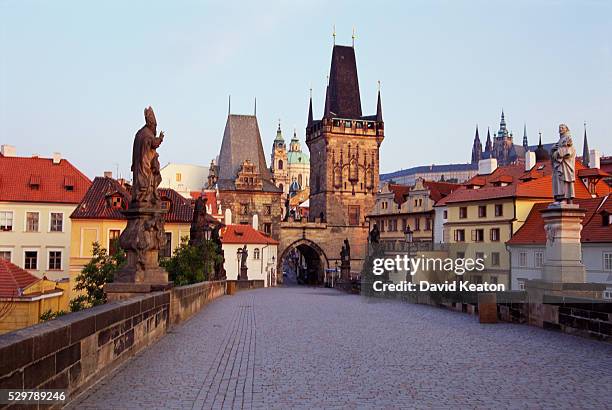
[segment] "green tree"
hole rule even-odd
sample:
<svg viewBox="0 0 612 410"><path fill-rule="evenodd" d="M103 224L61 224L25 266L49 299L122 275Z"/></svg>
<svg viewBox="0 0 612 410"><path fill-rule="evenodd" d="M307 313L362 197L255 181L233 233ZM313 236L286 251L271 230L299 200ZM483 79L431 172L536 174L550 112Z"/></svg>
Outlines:
<svg viewBox="0 0 612 410"><path fill-rule="evenodd" d="M67 312L62 310L56 311L55 312L50 309L48 309L40 315L40 321L43 322L54 319L63 315L67 314Z"/></svg>
<svg viewBox="0 0 612 410"><path fill-rule="evenodd" d="M92 249L92 258L84 267L76 279L75 290L85 292L70 301L70 307L71 311L76 311L106 303L106 296L104 292L104 285L113 281L114 274L125 262L125 255L122 249L118 248L112 255L108 254L106 249L101 247L99 243L95 242Z"/></svg>
<svg viewBox="0 0 612 410"><path fill-rule="evenodd" d="M212 241L204 241L204 243L196 245L189 245L187 237L182 237L180 246L174 252L173 256L162 260L160 264L165 268L169 275L169 279L173 282L175 286L181 286L201 282L209 279L209 273L213 271L215 262L220 258L220 251L217 245Z"/></svg>

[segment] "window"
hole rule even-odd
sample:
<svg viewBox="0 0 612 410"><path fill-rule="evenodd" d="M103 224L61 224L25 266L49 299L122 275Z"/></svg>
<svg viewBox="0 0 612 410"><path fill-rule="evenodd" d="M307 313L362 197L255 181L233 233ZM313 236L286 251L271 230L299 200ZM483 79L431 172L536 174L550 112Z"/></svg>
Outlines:
<svg viewBox="0 0 612 410"><path fill-rule="evenodd" d="M270 236L272 232L271 231L272 224L270 223L264 223L263 226L263 231L266 235Z"/></svg>
<svg viewBox="0 0 612 410"><path fill-rule="evenodd" d="M119 244L120 230L111 229L110 231L109 229L109 245L108 243L109 254L113 255L117 253L119 249L120 245Z"/></svg>
<svg viewBox="0 0 612 410"><path fill-rule="evenodd" d="M170 232L165 232L165 239L166 239L164 247L160 250L160 256L163 257L167 258L172 256L172 233Z"/></svg>
<svg viewBox="0 0 612 410"><path fill-rule="evenodd" d="M382 204L382 209L387 209L388 205L387 201L383 201Z"/></svg>
<svg viewBox="0 0 612 410"><path fill-rule="evenodd" d="M111 205L113 208L120 209L123 207L123 202L122 197L118 195L115 195L111 197Z"/></svg>
<svg viewBox="0 0 612 410"><path fill-rule="evenodd" d="M459 210L459 217L460 219L464 219L467 218L467 207L460 207Z"/></svg>
<svg viewBox="0 0 612 410"><path fill-rule="evenodd" d="M39 212L27 212L26 215L26 231L29 232L38 232L39 230Z"/></svg>
<svg viewBox="0 0 612 410"><path fill-rule="evenodd" d="M11 211L2 211L4 212L0 212L0 231L12 231L13 227L13 212Z"/></svg>
<svg viewBox="0 0 612 410"><path fill-rule="evenodd" d="M62 232L63 230L63 214L61 213L51 213L50 222L50 231L53 232Z"/></svg>
<svg viewBox="0 0 612 410"><path fill-rule="evenodd" d="M11 260L11 251L0 251L0 259L3 259L10 262Z"/></svg>
<svg viewBox="0 0 612 410"><path fill-rule="evenodd" d="M523 281L519 281L519 290L525 290L525 282Z"/></svg>
<svg viewBox="0 0 612 410"><path fill-rule="evenodd" d="M537 268L543 267L544 263L544 256L543 252L535 252L534 257L534 263L535 267L539 267Z"/></svg>
<svg viewBox="0 0 612 410"><path fill-rule="evenodd" d="M604 252L603 257L603 266L604 270L608 271L612 271L612 252Z"/></svg>
<svg viewBox="0 0 612 410"><path fill-rule="evenodd" d="M414 230L416 231L420 231L420 219L419 217L415 217L414 223L415 227Z"/></svg>
<svg viewBox="0 0 612 410"><path fill-rule="evenodd" d="M465 257L465 253L463 252L457 252L456 257L458 259L464 259Z"/></svg>
<svg viewBox="0 0 612 410"><path fill-rule="evenodd" d="M169 198L165 197L162 197L161 200L161 208L166 211L169 212L170 212L172 205L172 204Z"/></svg>
<svg viewBox="0 0 612 410"><path fill-rule="evenodd" d="M484 261L484 252L475 252L475 258L476 260L480 260Z"/></svg>
<svg viewBox="0 0 612 410"><path fill-rule="evenodd" d="M430 231L431 229L431 220L430 218L426 218L425 221L425 229L426 231Z"/></svg>
<svg viewBox="0 0 612 410"><path fill-rule="evenodd" d="M456 230L455 231L455 241L458 242L465 242L465 230L463 229L458 229Z"/></svg>
<svg viewBox="0 0 612 410"><path fill-rule="evenodd" d="M268 215L267 216L271 215L272 211L272 206L267 204L265 205L264 206L264 215Z"/></svg>
<svg viewBox="0 0 612 410"><path fill-rule="evenodd" d="M527 265L527 253L525 252L520 252L519 255L519 266L522 267L526 267Z"/></svg>
<svg viewBox="0 0 612 410"><path fill-rule="evenodd" d="M360 215L360 207L358 206L350 206L348 207L349 225L359 225Z"/></svg>
<svg viewBox="0 0 612 410"><path fill-rule="evenodd" d="M492 242L496 242L500 241L500 229L498 228L494 228L490 229L490 239Z"/></svg>
<svg viewBox="0 0 612 410"><path fill-rule="evenodd" d="M48 269L51 270L61 270L62 268L62 252L60 251L49 251L48 262Z"/></svg>
<svg viewBox="0 0 612 410"><path fill-rule="evenodd" d="M259 260L260 258L260 250L259 248L255 248L253 253L253 257L255 260Z"/></svg>
<svg viewBox="0 0 612 410"><path fill-rule="evenodd" d="M249 210L249 208L248 203L241 203L240 206L240 214L243 215L247 215Z"/></svg>
<svg viewBox="0 0 612 410"><path fill-rule="evenodd" d="M29 270L37 270L38 255L38 251L25 251L24 256L24 269Z"/></svg>
<svg viewBox="0 0 612 410"><path fill-rule="evenodd" d="M499 266L500 264L500 253L498 252L492 252L491 257L491 265L494 266Z"/></svg>
<svg viewBox="0 0 612 410"><path fill-rule="evenodd" d="M283 167L284 165L282 160L279 160L278 163L278 167L277 165L278 170L283 170Z"/></svg>
<svg viewBox="0 0 612 410"><path fill-rule="evenodd" d="M182 180L182 174L180 173L176 173L175 178L176 182L181 182Z"/></svg>
<svg viewBox="0 0 612 410"><path fill-rule="evenodd" d="M495 215L496 217L503 216L503 204L495 204Z"/></svg>
<svg viewBox="0 0 612 410"><path fill-rule="evenodd" d="M478 216L481 218L483 218L487 216L487 209L486 205L482 205L478 207Z"/></svg>
<svg viewBox="0 0 612 410"><path fill-rule="evenodd" d="M479 242L483 242L484 240L484 229L474 229L476 230L472 230L472 241Z"/></svg>
<svg viewBox="0 0 612 410"><path fill-rule="evenodd" d="M448 210L444 210L443 213L443 219L446 219L444 220L448 219Z"/></svg>

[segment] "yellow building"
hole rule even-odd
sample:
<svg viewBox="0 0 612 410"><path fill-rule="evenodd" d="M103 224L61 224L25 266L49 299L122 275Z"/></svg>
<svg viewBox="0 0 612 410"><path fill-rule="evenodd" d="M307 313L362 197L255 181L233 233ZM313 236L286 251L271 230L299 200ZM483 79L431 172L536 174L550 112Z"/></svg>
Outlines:
<svg viewBox="0 0 612 410"><path fill-rule="evenodd" d="M474 283L495 283L504 284L509 290L511 268L510 255L505 244L524 223L535 203L552 201L551 165L549 161L536 162L533 157L531 160L497 168L496 160L490 159L480 160L478 175L466 182L464 186L441 200L436 206L446 207L446 222L444 226L444 242L448 243L449 255L454 258L465 258L484 259L485 270L466 274L465 279ZM589 198L594 195L580 179L575 182L576 198ZM577 163L577 169L583 169L582 165Z"/></svg>
<svg viewBox="0 0 612 410"><path fill-rule="evenodd" d="M69 282L65 280L56 282L49 280L45 277L41 279L6 260L0 258L0 334L16 330L39 323L41 315L46 312L69 311L69 294L68 290Z"/></svg>
<svg viewBox="0 0 612 410"><path fill-rule="evenodd" d="M131 199L128 185L123 181L118 181L109 177L96 177L87 193L70 217L72 224L70 263L70 279L72 283L92 256L92 244L97 241L102 247L112 252L118 244L118 239L121 233L126 226L127 221L121 211L126 209ZM181 238L188 238L193 214L192 202L171 189L159 189L160 194L164 208L168 210L165 219L166 247L159 252L162 257L171 256L173 251L181 244Z"/></svg>

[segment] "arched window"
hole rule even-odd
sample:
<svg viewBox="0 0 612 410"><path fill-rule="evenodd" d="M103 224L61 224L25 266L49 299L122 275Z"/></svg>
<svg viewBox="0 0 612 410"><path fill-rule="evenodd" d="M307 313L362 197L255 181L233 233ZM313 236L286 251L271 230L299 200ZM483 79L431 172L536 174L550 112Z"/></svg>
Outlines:
<svg viewBox="0 0 612 410"><path fill-rule="evenodd" d="M260 252L259 248L255 248L253 254L254 259L259 260L260 258Z"/></svg>
<svg viewBox="0 0 612 410"><path fill-rule="evenodd" d="M281 170L283 169L283 162L284 161L280 160L278 162L278 169Z"/></svg>
<svg viewBox="0 0 612 410"><path fill-rule="evenodd" d="M350 162L349 169L349 180L353 182L357 182L359 177L358 176L358 165L357 161L354 157Z"/></svg>
<svg viewBox="0 0 612 410"><path fill-rule="evenodd" d="M281 182L278 187L282 190L284 191L284 186Z"/></svg>
<svg viewBox="0 0 612 410"><path fill-rule="evenodd" d="M302 187L302 174L299 174L298 177L298 183L301 189Z"/></svg>

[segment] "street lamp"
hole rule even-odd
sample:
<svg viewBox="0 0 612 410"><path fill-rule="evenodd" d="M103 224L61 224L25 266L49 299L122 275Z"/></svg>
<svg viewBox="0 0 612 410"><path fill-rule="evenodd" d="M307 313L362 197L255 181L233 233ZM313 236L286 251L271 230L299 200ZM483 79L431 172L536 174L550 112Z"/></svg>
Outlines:
<svg viewBox="0 0 612 410"><path fill-rule="evenodd" d="M409 261L411 258L411 249L413 241L413 231L411 230L409 225L404 229L405 240L406 248L407 246L408 257ZM406 282L411 282L412 278L411 271L407 269L406 276ZM413 266L412 264L409 266Z"/></svg>

